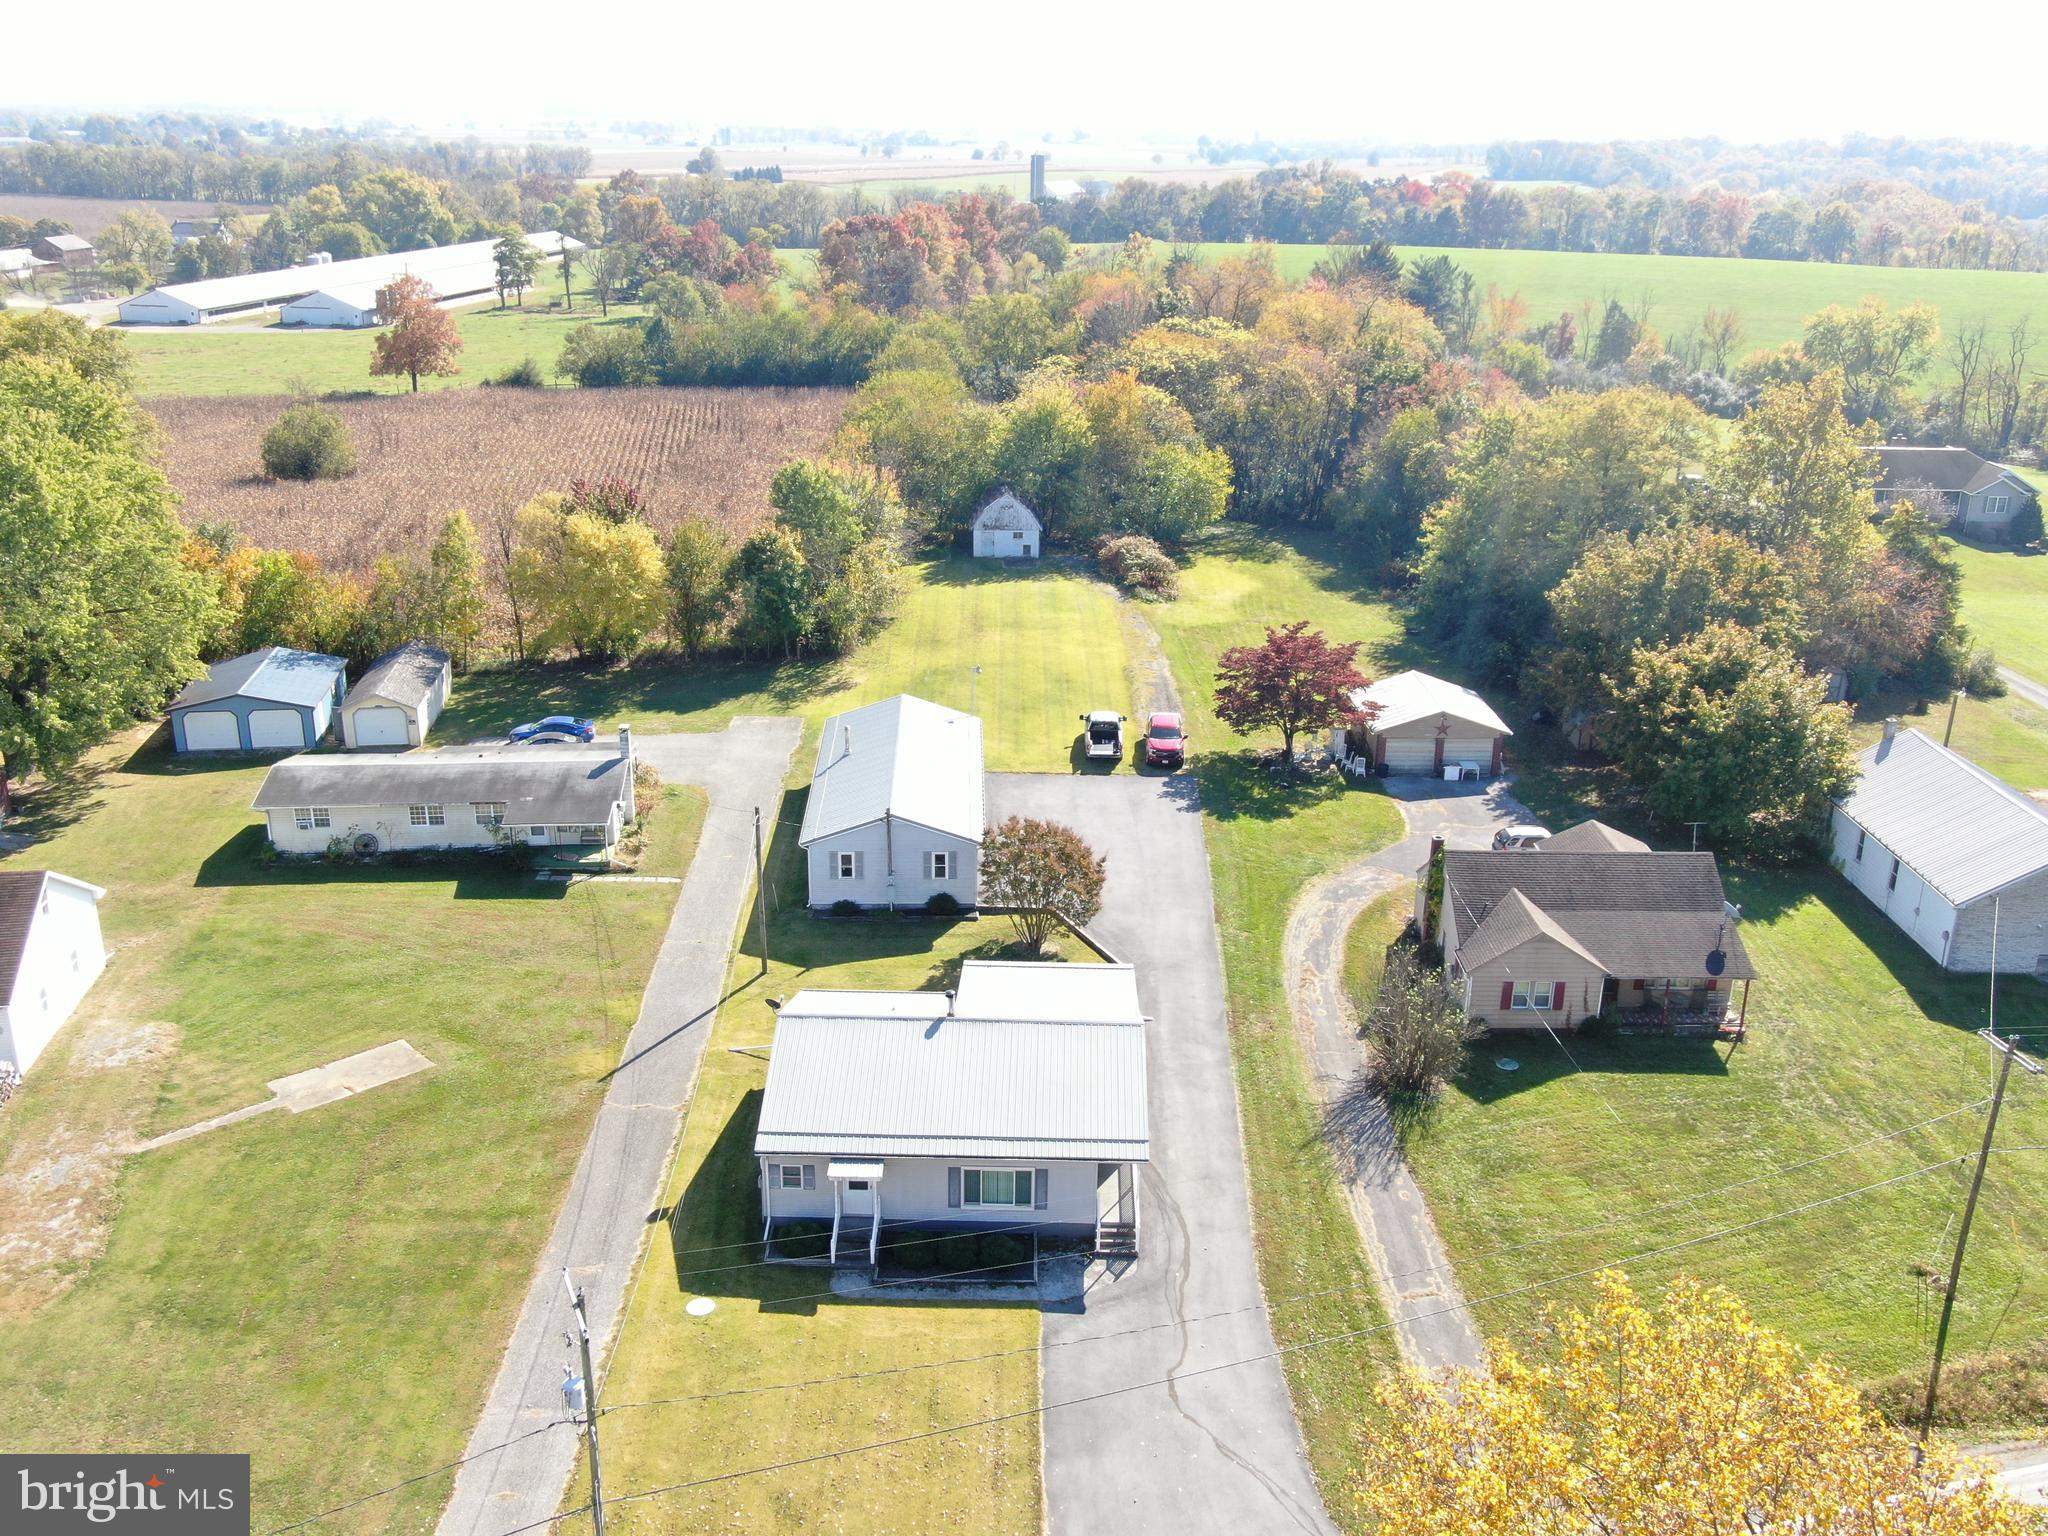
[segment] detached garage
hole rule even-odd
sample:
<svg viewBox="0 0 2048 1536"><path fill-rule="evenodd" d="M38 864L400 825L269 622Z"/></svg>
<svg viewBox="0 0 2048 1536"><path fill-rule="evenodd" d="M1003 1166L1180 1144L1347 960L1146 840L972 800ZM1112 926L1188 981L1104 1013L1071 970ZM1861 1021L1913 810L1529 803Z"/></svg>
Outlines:
<svg viewBox="0 0 2048 1536"><path fill-rule="evenodd" d="M181 752L298 751L315 745L326 735L345 688L345 663L342 658L281 647L272 647L213 664L206 677L187 685L169 707L174 750Z"/></svg>
<svg viewBox="0 0 2048 1536"><path fill-rule="evenodd" d="M1426 774L1442 778L1446 769L1469 763L1485 778L1501 773L1504 739L1513 733L1495 711L1474 690L1412 669L1383 679L1352 693L1353 706L1370 713L1360 743L1354 735L1349 745L1353 752L1365 752L1377 772L1388 774Z"/></svg>
<svg viewBox="0 0 2048 1536"><path fill-rule="evenodd" d="M415 640L380 656L349 691L341 707L343 742L348 749L403 748L421 745L448 699L452 661L448 653Z"/></svg>

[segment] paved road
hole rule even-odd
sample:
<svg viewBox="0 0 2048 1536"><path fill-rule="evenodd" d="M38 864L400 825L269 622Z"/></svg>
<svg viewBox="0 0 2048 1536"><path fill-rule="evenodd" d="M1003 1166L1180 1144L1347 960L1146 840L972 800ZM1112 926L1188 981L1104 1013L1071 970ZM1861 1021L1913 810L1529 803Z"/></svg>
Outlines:
<svg viewBox="0 0 2048 1536"><path fill-rule="evenodd" d="M2016 1445L2011 1444L1966 1448L1969 1454L1991 1462L1997 1470L1993 1482L2011 1498L2021 1503L2038 1507L2048 1507L2048 1445L2032 1443Z"/></svg>
<svg viewBox="0 0 2048 1536"><path fill-rule="evenodd" d="M1440 836L1453 848L1485 848L1498 826L1531 818L1508 792L1507 781L1459 786L1422 778L1393 778L1385 785L1399 800L1409 833L1402 841L1310 886L1291 913L1284 947L1296 1024L1312 1041L1316 1084L1355 1219L1406 1360L1424 1370L1483 1367L1484 1348L1424 1199L1402 1155L1383 1100L1366 1080L1356 1012L1343 986L1346 939L1353 921L1374 898L1412 877L1426 859L1432 837Z"/></svg>
<svg viewBox="0 0 2048 1536"><path fill-rule="evenodd" d="M527 1297L469 1449L473 1456L562 1416L560 1383L569 1315L560 1273L566 1266L585 1291L600 1375L639 1255L726 977L734 934L753 881L752 807L774 815L802 723L794 719L741 718L722 732L641 737L638 751L666 780L708 787L711 807L639 1012ZM566 1427L472 1461L462 1469L438 1527L440 1536L491 1536L555 1514L573 1469L578 1440Z"/></svg>
<svg viewBox="0 0 2048 1536"><path fill-rule="evenodd" d="M1117 955L1136 964L1140 996L1148 1015L1152 1161L1141 1182L1142 1257L1119 1277L1099 1270L1081 1312L1047 1312L1042 1333L1047 1347L1143 1327L1148 1331L1073 1348L1049 1347L1043 1363L1044 1400L1051 1406L1124 1385L1264 1353L1274 1348L1256 1273L1210 878L1196 787L1188 777L991 775L986 788L991 822L1015 813L1052 817L1073 826L1109 859L1104 909L1091 931ZM1332 1532L1302 1450L1280 1364L1263 1362L1045 1414L1044 1475L1052 1536L1187 1536L1200 1532ZM1230 1317L1159 1326L1222 1311Z"/></svg>
<svg viewBox="0 0 2048 1536"><path fill-rule="evenodd" d="M2028 703L2038 708L2048 710L2048 687L2008 667L2000 666L1998 671L2001 678L2012 692Z"/></svg>

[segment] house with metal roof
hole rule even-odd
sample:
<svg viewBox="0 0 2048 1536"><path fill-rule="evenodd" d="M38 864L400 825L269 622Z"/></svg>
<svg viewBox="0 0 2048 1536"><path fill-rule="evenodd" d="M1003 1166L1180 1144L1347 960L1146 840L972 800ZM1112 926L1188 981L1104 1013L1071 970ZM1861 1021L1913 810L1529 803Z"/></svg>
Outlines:
<svg viewBox="0 0 2048 1536"><path fill-rule="evenodd" d="M1432 851L1432 863L1441 860L1441 898L1432 900L1432 864L1419 871L1415 919L1425 940L1442 943L1444 986L1470 1016L1495 1030L1575 1030L1589 1017L1605 1014L1639 1028L1689 1032L1742 1027L1754 969L1739 933L1739 912L1727 902L1714 855L1700 852L1657 852L1608 828L1574 837L1574 828L1534 850Z"/></svg>
<svg viewBox="0 0 2048 1536"><path fill-rule="evenodd" d="M1492 777L1502 772L1504 740L1514 732L1476 691L1417 670L1407 670L1376 681L1351 693L1352 707L1366 716L1362 732L1336 727L1332 753L1341 759L1361 757L1379 774L1427 774L1443 778L1447 769Z"/></svg>
<svg viewBox="0 0 2048 1536"><path fill-rule="evenodd" d="M448 699L453 669L449 652L412 640L381 655L348 691L341 705L341 726L344 746L350 749L420 746Z"/></svg>
<svg viewBox="0 0 2048 1536"><path fill-rule="evenodd" d="M1104 1254L1135 1255L1139 1236L1138 1171L1149 1158L1146 1028L1129 965L1008 964L968 961L953 992L801 992L780 1008L755 1138L765 1241L788 1221L830 1223L829 1260L874 1264L883 1227L1024 1231L1085 1238Z"/></svg>
<svg viewBox="0 0 2048 1536"><path fill-rule="evenodd" d="M1896 718L1886 720L1881 740L1858 756L1860 774L1854 791L1835 803L1831 819L1831 863L1945 969L1960 972L1986 973L1995 967L2002 972L2048 971L2048 808L1917 729L1901 729Z"/></svg>
<svg viewBox="0 0 2048 1536"><path fill-rule="evenodd" d="M1939 519L1944 508L1954 531L1986 539L2007 539L2013 519L2024 507L2039 502L2039 491L2009 466L1986 460L1968 448L1953 446L1876 445L1864 450L1876 458L1880 472L1873 492L1881 509L1896 500L1911 499L1926 513Z"/></svg>
<svg viewBox="0 0 2048 1536"><path fill-rule="evenodd" d="M965 908L976 905L983 826L983 744L980 718L905 694L832 716L824 725L798 842L807 855L810 905L820 911L846 901L866 909L919 908L943 896Z"/></svg>
<svg viewBox="0 0 2048 1536"><path fill-rule="evenodd" d="M363 857L393 851L496 850L510 843L585 862L608 862L626 827L637 817L631 727L621 727L617 745L482 744L388 754L306 753L272 766L251 806L264 815L269 841L283 854L323 854L338 843Z"/></svg>
<svg viewBox="0 0 2048 1536"><path fill-rule="evenodd" d="M0 1070L24 1075L73 1012L104 968L107 958L97 910L106 890L54 871L0 869Z"/></svg>
<svg viewBox="0 0 2048 1536"><path fill-rule="evenodd" d="M206 676L187 685L168 707L174 751L185 752L302 750L321 742L346 691L346 664L344 658L274 646L211 664Z"/></svg>

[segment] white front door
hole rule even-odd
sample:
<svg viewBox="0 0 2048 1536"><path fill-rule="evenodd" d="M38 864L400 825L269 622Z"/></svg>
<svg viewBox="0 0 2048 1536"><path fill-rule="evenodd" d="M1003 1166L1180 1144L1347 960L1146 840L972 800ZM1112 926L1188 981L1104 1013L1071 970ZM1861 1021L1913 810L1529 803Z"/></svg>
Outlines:
<svg viewBox="0 0 2048 1536"><path fill-rule="evenodd" d="M874 1209L874 1195L871 1181L863 1179L848 1179L842 1193L842 1215L847 1218L860 1217L864 1219L872 1216Z"/></svg>
<svg viewBox="0 0 2048 1536"><path fill-rule="evenodd" d="M258 750L299 749L307 745L303 716L296 709L258 709L249 714L251 748Z"/></svg>

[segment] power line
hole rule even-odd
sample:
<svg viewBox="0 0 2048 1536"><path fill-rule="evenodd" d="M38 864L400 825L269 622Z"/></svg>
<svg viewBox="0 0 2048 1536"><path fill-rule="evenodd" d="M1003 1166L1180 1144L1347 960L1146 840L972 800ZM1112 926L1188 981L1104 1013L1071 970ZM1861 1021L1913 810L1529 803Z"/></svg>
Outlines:
<svg viewBox="0 0 2048 1536"><path fill-rule="evenodd" d="M457 1460L408 1477L397 1483L285 1525L270 1529L263 1536L280 1536L395 1493L420 1482L459 1468L470 1462L509 1448L548 1431L575 1422L567 1418L546 1423L504 1442L469 1453Z"/></svg>

